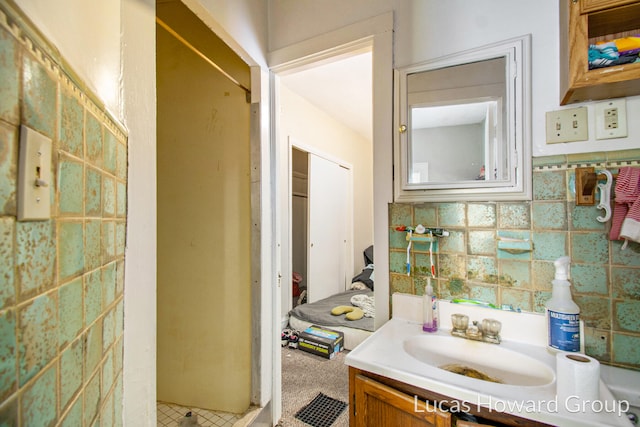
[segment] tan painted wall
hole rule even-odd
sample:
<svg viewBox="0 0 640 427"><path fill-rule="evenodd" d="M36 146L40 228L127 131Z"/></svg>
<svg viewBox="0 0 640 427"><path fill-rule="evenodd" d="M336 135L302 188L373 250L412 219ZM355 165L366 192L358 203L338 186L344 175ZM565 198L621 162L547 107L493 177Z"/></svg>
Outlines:
<svg viewBox="0 0 640 427"><path fill-rule="evenodd" d="M249 406L251 365L250 322L250 206L249 105L245 99L245 93L180 44L163 30L158 29L158 38L158 337L157 372L158 400L178 403L183 405L241 413ZM215 52L217 57L225 57L229 53L223 50Z"/></svg>

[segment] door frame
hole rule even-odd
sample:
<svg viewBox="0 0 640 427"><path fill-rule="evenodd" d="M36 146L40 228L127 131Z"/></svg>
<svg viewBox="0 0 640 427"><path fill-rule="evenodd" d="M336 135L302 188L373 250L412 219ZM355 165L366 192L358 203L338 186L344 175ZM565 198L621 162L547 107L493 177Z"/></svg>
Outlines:
<svg viewBox="0 0 640 427"><path fill-rule="evenodd" d="M352 164L332 155L326 153L316 148L300 142L293 137L289 136L288 139L288 203L289 209L288 222L289 252L288 254L290 267L292 264L292 250L293 230L292 201L293 196L292 185L292 150L295 149L305 152L310 155L314 155L336 164L341 167L347 170L348 175L347 204L346 220L349 227L347 231L348 243L346 248L345 265L345 271L349 272L353 271L354 259L353 255L354 229L352 226L354 221L353 212L353 166ZM291 286L286 286L283 290L283 302L286 299L291 305L292 295ZM311 185L311 178L307 171L307 185ZM307 235L308 237L310 228L308 224L307 229ZM308 258L309 248L307 247L306 252ZM307 237L307 246L309 245L310 241ZM307 260L307 270L310 263ZM306 216L310 215L309 209ZM307 277L307 284L310 282Z"/></svg>
<svg viewBox="0 0 640 427"><path fill-rule="evenodd" d="M290 216L287 205L283 203L282 185L283 175L290 172L283 167L288 163L282 160L283 142L279 130L279 98L280 88L279 75L328 60L334 60L340 55L348 54L364 47L369 47L373 54L373 143L374 245L376 253L376 272L375 303L376 309L375 328L379 327L389 319L389 228L388 211L393 195L393 149L392 145L393 125L393 11L306 40L269 53L268 63L270 67L272 153L273 180L272 187L274 214L274 241L276 281L273 288L272 328L274 332L281 328L282 281L291 283L291 264L283 254L287 249L283 246L289 239L284 219ZM273 426L277 424L282 414L281 347L274 345L272 355L273 364L272 417Z"/></svg>

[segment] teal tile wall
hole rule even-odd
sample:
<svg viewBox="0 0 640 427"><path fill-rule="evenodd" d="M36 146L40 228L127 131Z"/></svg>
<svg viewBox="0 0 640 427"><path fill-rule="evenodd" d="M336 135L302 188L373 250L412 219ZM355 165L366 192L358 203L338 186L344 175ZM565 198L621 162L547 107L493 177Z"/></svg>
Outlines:
<svg viewBox="0 0 640 427"><path fill-rule="evenodd" d="M480 202L393 204L389 205L390 277L390 292L402 292L421 295L430 271L429 245L413 245L411 256L411 277L406 274L406 241L404 232L395 231L397 226L422 224L429 227L443 227L451 233L448 237L439 238L434 247L434 262L436 266L435 288L439 298L449 299L454 297L473 298L499 305L506 304L528 311L544 312L544 307L551 294L551 281L554 275L553 261L566 254L572 258L571 279L574 299L581 309L581 317L585 323L585 339L586 353L608 364L640 370L640 244L631 242L624 251L620 241L610 241L608 237L610 222L602 223L595 219L604 213L595 206L576 206L575 201L575 167L590 166L615 172L623 165L639 166L640 149L613 152L534 158L533 200L522 202ZM511 254L498 248L496 237L498 233L505 236L531 240L534 248L529 252Z"/></svg>
<svg viewBox="0 0 640 427"><path fill-rule="evenodd" d="M2 2L0 6L0 426L117 426L122 424L122 400L124 251L126 234L127 142L123 127L114 121L72 71L64 68L64 61L19 17L21 13ZM19 132L23 123L50 137L53 144L51 197L53 214L49 220L20 222L16 220Z"/></svg>

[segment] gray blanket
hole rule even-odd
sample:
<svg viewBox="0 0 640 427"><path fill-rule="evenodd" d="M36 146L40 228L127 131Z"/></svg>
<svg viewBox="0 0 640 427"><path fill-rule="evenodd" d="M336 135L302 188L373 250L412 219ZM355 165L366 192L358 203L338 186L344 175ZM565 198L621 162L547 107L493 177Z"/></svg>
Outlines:
<svg viewBox="0 0 640 427"><path fill-rule="evenodd" d="M347 320L344 315L335 316L331 314L331 310L337 306L343 305L352 306L350 300L353 295L364 295L373 296L373 291L369 290L349 290L312 303L299 305L289 312L290 315L302 320L323 326L342 326L370 331L374 331L374 318L364 317L358 320Z"/></svg>

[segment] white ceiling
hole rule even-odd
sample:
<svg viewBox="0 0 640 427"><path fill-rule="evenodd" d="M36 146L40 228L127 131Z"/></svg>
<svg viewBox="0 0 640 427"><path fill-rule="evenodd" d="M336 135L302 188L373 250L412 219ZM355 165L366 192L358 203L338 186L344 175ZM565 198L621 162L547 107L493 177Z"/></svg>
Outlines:
<svg viewBox="0 0 640 427"><path fill-rule="evenodd" d="M281 76L281 83L332 117L371 141L372 135L372 52L366 52L311 67ZM452 105L427 108L414 111L412 122L414 128L424 128L476 123L480 122L487 116L487 103L478 102L464 105Z"/></svg>
<svg viewBox="0 0 640 427"><path fill-rule="evenodd" d="M412 108L412 118L411 123L412 129L416 129L442 127L473 124L479 124L487 118L488 111L492 106L495 108L496 101L486 101L484 102L475 102L417 108Z"/></svg>
<svg viewBox="0 0 640 427"><path fill-rule="evenodd" d="M372 133L372 55L370 51L313 67L297 72L281 76L281 83L317 107L371 141Z"/></svg>

